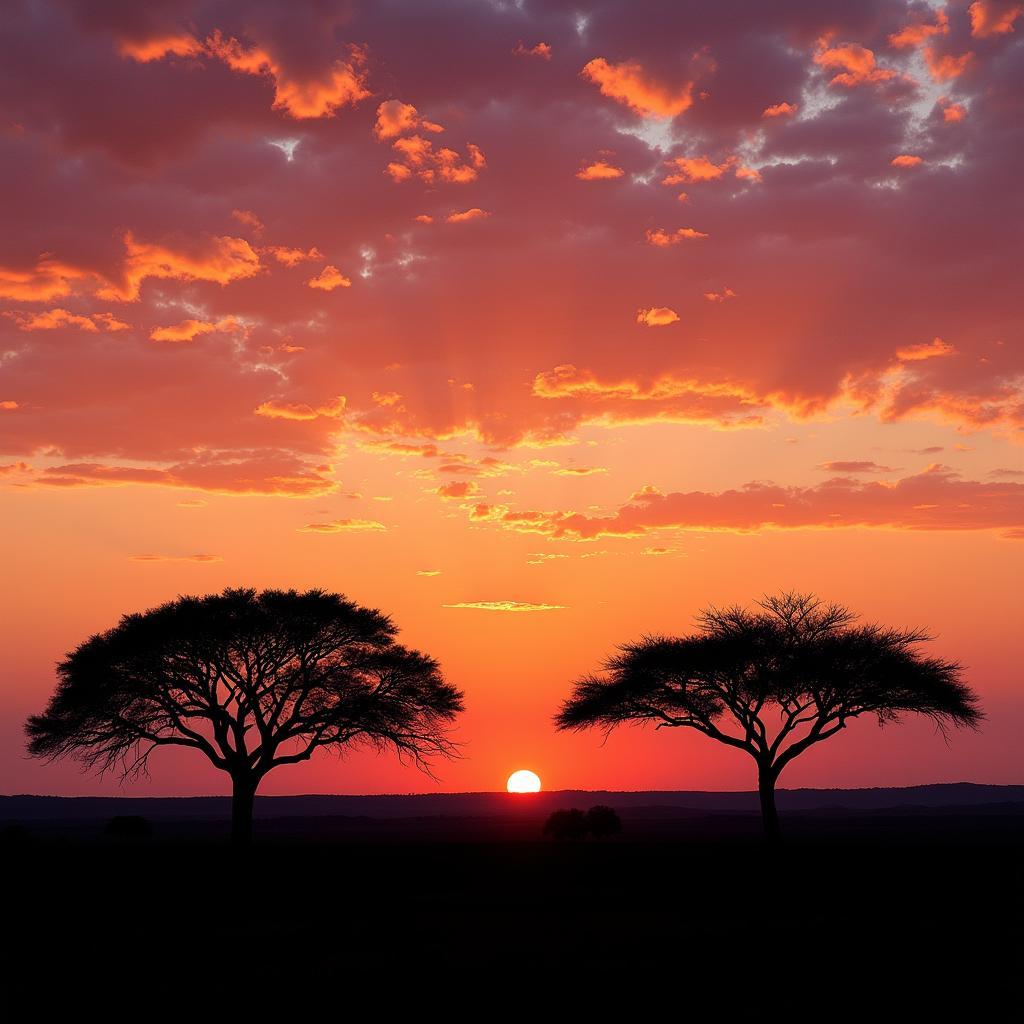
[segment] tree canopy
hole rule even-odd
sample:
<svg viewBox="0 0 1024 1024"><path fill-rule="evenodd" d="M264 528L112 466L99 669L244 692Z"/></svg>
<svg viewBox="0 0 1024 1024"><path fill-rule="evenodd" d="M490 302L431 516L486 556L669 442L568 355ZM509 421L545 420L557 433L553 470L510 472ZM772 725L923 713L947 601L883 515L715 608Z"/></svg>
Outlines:
<svg viewBox="0 0 1024 1024"><path fill-rule="evenodd" d="M928 716L943 733L951 726L977 728L983 717L977 697L963 679L960 663L922 654L919 646L933 638L924 631L858 623L856 615L841 605L824 603L813 594L787 593L766 597L753 612L738 606L705 609L699 616L696 631L684 637L648 636L622 646L605 662L604 672L579 679L554 719L559 730L611 729L625 722L653 722L659 727L687 727L747 753L758 764L762 807L769 832L777 831L774 797L774 782L788 763L815 744L835 735L857 716L874 716L880 725L900 720L906 713Z"/></svg>
<svg viewBox="0 0 1024 1024"><path fill-rule="evenodd" d="M276 767L308 760L317 749L367 744L379 750L390 749L429 773L434 758L457 754L446 729L463 707L463 693L446 682L435 659L396 643L396 625L380 611L359 606L341 595L322 591L229 589L201 597L183 596L148 611L124 616L114 628L88 638L58 665L58 686L45 711L27 719L30 754L50 759L71 755L101 772L116 770L126 779L146 771L152 751L163 746L194 747L234 781L236 839L251 831L252 798L261 778Z"/></svg>

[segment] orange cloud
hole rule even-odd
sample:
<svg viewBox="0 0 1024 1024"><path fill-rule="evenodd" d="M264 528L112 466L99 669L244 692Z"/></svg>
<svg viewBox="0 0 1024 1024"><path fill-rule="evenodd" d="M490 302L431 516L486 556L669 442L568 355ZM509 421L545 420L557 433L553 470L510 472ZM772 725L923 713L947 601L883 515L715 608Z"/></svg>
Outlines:
<svg viewBox="0 0 1024 1024"><path fill-rule="evenodd" d="M764 109L762 113L762 118L769 118L789 117L795 115L798 109L798 105L787 102L780 102Z"/></svg>
<svg viewBox="0 0 1024 1024"><path fill-rule="evenodd" d="M431 442L417 443L388 440L368 440L357 442L357 447L363 450L388 455L403 457L416 456L426 458L452 458L457 457L441 450L436 444Z"/></svg>
<svg viewBox="0 0 1024 1024"><path fill-rule="evenodd" d="M968 7L971 25L971 35L977 38L985 38L995 35L1001 35L1014 31L1014 22L1024 11L1024 4L1010 0L976 0Z"/></svg>
<svg viewBox="0 0 1024 1024"><path fill-rule="evenodd" d="M374 127L374 134L380 140L390 139L415 130L423 130L434 133L444 132L443 126L420 118L416 106L396 100L389 100L380 104L377 111L377 120Z"/></svg>
<svg viewBox="0 0 1024 1024"><path fill-rule="evenodd" d="M895 356L903 362L921 361L950 355L956 352L955 347L936 336L931 342L912 345L898 349Z"/></svg>
<svg viewBox="0 0 1024 1024"><path fill-rule="evenodd" d="M21 407L18 402L11 400L0 401L0 411L14 411Z"/></svg>
<svg viewBox="0 0 1024 1024"><path fill-rule="evenodd" d="M318 275L310 279L306 283L308 287L329 292L340 287L347 288L351 286L351 280L341 274L337 267L327 264Z"/></svg>
<svg viewBox="0 0 1024 1024"><path fill-rule="evenodd" d="M488 218L491 214L488 212L476 207L459 212L454 212L446 217L446 223L461 223L469 221Z"/></svg>
<svg viewBox="0 0 1024 1024"><path fill-rule="evenodd" d="M966 115L966 110L962 104L953 103L940 101L944 121L948 123L958 123L965 119Z"/></svg>
<svg viewBox="0 0 1024 1024"><path fill-rule="evenodd" d="M831 472L850 474L875 473L890 473L896 471L891 467L877 464L873 461L860 460L846 461L829 461L819 464L819 468Z"/></svg>
<svg viewBox="0 0 1024 1024"><path fill-rule="evenodd" d="M265 254L270 256L278 262L287 267L291 268L303 262L323 259L322 254L315 246L306 251L300 249L281 246L268 246L257 250L261 255Z"/></svg>
<svg viewBox="0 0 1024 1024"><path fill-rule="evenodd" d="M108 312L90 314L93 322L98 324L102 330L110 332L116 332L131 329L131 325L118 319L112 314Z"/></svg>
<svg viewBox="0 0 1024 1024"><path fill-rule="evenodd" d="M176 325L155 328L150 334L150 339L154 341L173 343L190 342L199 336L216 332L224 333L239 329L241 325L234 317L226 317L214 322L210 322L193 319L187 319Z"/></svg>
<svg viewBox="0 0 1024 1024"><path fill-rule="evenodd" d="M124 237L126 256L122 269L120 283L106 285L95 292L98 297L110 301L138 301L142 282L149 278L215 282L222 285L253 276L260 270L259 255L246 240L227 236L208 236L181 248L137 241L129 231Z"/></svg>
<svg viewBox="0 0 1024 1024"><path fill-rule="evenodd" d="M814 63L829 71L837 72L830 80L830 85L840 85L850 88L864 84L888 81L896 76L895 71L877 68L874 52L857 43L845 43L839 46L819 50L813 58Z"/></svg>
<svg viewBox="0 0 1024 1024"><path fill-rule="evenodd" d="M50 330L66 327L75 327L90 332L97 332L98 328L89 317L72 314L63 308L55 308L48 311L35 313L16 311L6 311L3 315L15 320L19 330L25 331Z"/></svg>
<svg viewBox="0 0 1024 1024"><path fill-rule="evenodd" d="M704 297L709 301L715 303L723 303L730 299L735 297L736 293L730 288L726 288L719 292L708 292L704 293Z"/></svg>
<svg viewBox="0 0 1024 1024"><path fill-rule="evenodd" d="M931 36L949 34L949 27L948 18L942 9L936 11L936 21L932 24L920 21L909 24L896 33L889 35L889 44L896 49L901 49L916 46Z"/></svg>
<svg viewBox="0 0 1024 1024"><path fill-rule="evenodd" d="M130 560L142 562L181 562L214 563L223 562L223 557L210 554L198 554L182 556L178 556L159 554L140 554L130 556Z"/></svg>
<svg viewBox="0 0 1024 1024"><path fill-rule="evenodd" d="M944 82L955 78L962 74L974 56L970 51L959 56L947 55L941 55L931 46L926 46L924 50L925 63L932 78L937 82Z"/></svg>
<svg viewBox="0 0 1024 1024"><path fill-rule="evenodd" d="M662 184L671 185L717 180L735 163L735 158L730 158L721 164L716 164L706 156L699 157L679 157L666 161L666 166L675 169L675 173L670 174L662 180Z"/></svg>
<svg viewBox="0 0 1024 1024"><path fill-rule="evenodd" d="M679 321L679 316L673 309L666 307L653 307L638 310L636 319L637 323L650 327L663 326Z"/></svg>
<svg viewBox="0 0 1024 1024"><path fill-rule="evenodd" d="M36 302L43 302L68 295L72 290L72 282L91 276L89 272L46 256L40 258L31 270L22 270L0 267L0 297L17 301Z"/></svg>
<svg viewBox="0 0 1024 1024"><path fill-rule="evenodd" d="M472 143L466 145L467 155L465 159L450 148L435 149L433 143L419 135L397 138L391 145L399 157L400 162L393 162L387 165L386 171L397 183L415 176L429 185L438 182L465 184L477 179L479 170L486 166L486 160L481 150Z"/></svg>
<svg viewBox="0 0 1024 1024"><path fill-rule="evenodd" d="M268 50L256 45L247 48L234 37L224 37L218 29L206 40L206 52L224 62L233 70L270 79L274 87L273 109L283 111L294 119L309 119L333 116L339 107L354 104L371 95L366 86L366 56L359 47L349 46L349 60L335 60L327 70L300 78L290 74Z"/></svg>
<svg viewBox="0 0 1024 1024"><path fill-rule="evenodd" d="M621 178L624 174L623 169L612 165L603 160L599 160L584 167L575 174L577 178L584 181L607 180Z"/></svg>
<svg viewBox="0 0 1024 1024"><path fill-rule="evenodd" d="M386 526L378 521L358 519L341 519L323 523L312 523L300 528L296 532L309 533L334 534L345 532L387 531Z"/></svg>
<svg viewBox="0 0 1024 1024"><path fill-rule="evenodd" d="M604 474L610 471L605 467L563 467L552 471L553 474L558 476L579 477Z"/></svg>
<svg viewBox="0 0 1024 1024"><path fill-rule="evenodd" d="M550 60L552 55L552 49L550 45L544 42L539 42L531 48L527 48L520 40L512 52L516 56L530 56L539 57L546 60Z"/></svg>
<svg viewBox="0 0 1024 1024"><path fill-rule="evenodd" d="M463 499L477 495L481 492L479 488L473 481L452 481L438 487L434 492L439 496L446 499Z"/></svg>
<svg viewBox="0 0 1024 1024"><path fill-rule="evenodd" d="M12 319L17 323L18 329L26 332L74 327L90 333L95 333L100 330L111 332L130 329L130 325L119 320L109 313L99 313L87 315L74 314L63 308L55 308L50 310L36 313L21 311L5 311L3 315Z"/></svg>
<svg viewBox="0 0 1024 1024"><path fill-rule="evenodd" d="M333 402L316 407L301 403L289 403L277 400L270 400L259 405L254 411L255 415L271 419L278 419L296 421L309 421L322 417L334 419L339 419L345 414L347 403L345 396L338 396Z"/></svg>
<svg viewBox="0 0 1024 1024"><path fill-rule="evenodd" d="M706 156L694 157L676 157L665 162L665 166L672 171L661 180L663 185L672 186L684 183L694 183L718 180L724 176L726 172L735 168L734 174L737 179L759 182L762 180L760 172L754 168L741 164L737 156L731 155L718 165ZM678 197L684 201L688 197L683 193Z"/></svg>
<svg viewBox="0 0 1024 1024"><path fill-rule="evenodd" d="M664 229L653 230L647 229L645 233L647 243L657 247L669 247L689 239L705 239L709 237L707 233L701 232L689 227L680 228L673 232L669 232Z"/></svg>
<svg viewBox="0 0 1024 1024"><path fill-rule="evenodd" d="M687 110L693 103L693 82L687 82L678 87L670 87L653 80L638 62L628 61L613 65L603 58L595 58L582 69L581 75L598 86L602 94L623 104L642 116L675 117Z"/></svg>
<svg viewBox="0 0 1024 1024"><path fill-rule="evenodd" d="M923 160L920 156L907 154L902 154L895 157L891 160L891 165L895 167L904 168L910 168L918 166L922 164Z"/></svg>
<svg viewBox="0 0 1024 1024"><path fill-rule="evenodd" d="M446 604L442 607L456 609L468 609L503 612L538 612L563 609L567 606L553 604L512 601L475 601Z"/></svg>
<svg viewBox="0 0 1024 1024"><path fill-rule="evenodd" d="M205 45L189 33L172 33L148 39L137 40L121 39L117 47L121 55L145 64L169 56L184 57L202 55L205 51Z"/></svg>

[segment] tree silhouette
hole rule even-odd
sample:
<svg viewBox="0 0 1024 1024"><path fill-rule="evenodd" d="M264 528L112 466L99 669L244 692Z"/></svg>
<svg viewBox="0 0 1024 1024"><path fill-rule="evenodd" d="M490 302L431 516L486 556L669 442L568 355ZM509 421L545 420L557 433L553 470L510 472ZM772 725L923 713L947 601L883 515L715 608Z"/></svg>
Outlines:
<svg viewBox="0 0 1024 1024"><path fill-rule="evenodd" d="M87 639L58 666L58 685L45 712L26 721L30 754L51 760L70 755L101 771L118 770L124 780L146 774L149 757L158 746L182 746L196 749L232 778L232 840L244 843L251 839L254 796L263 777L277 766L306 761L318 748L341 750L357 743L395 751L429 773L433 756L455 756L455 745L447 738L446 727L463 708L462 693L444 680L436 660L396 643L397 628L382 612L358 606L341 595L318 591L229 589L220 594L181 597L143 613L125 615L116 627Z"/></svg>
<svg viewBox="0 0 1024 1024"><path fill-rule="evenodd" d="M585 813L576 808L557 810L551 813L543 828L543 834L559 841L569 840L576 841L584 838L587 833L587 825Z"/></svg>
<svg viewBox="0 0 1024 1024"><path fill-rule="evenodd" d="M585 818L587 831L597 839L621 834L622 830L621 820L617 812L611 807L603 805L595 805L588 809Z"/></svg>
<svg viewBox="0 0 1024 1024"><path fill-rule="evenodd" d="M876 625L857 625L855 614L837 604L825 604L812 594L784 593L761 601L754 613L740 607L708 608L699 615L697 632L685 637L644 636L639 642L624 645L605 663L605 675L590 675L578 680L554 720L559 729L577 731L597 725L609 730L624 722L656 722L658 727L688 727L747 753L756 762L764 831L770 839L780 835L774 788L781 772L796 757L845 728L848 721L862 715L876 715L879 725L898 721L905 712L929 716L944 734L949 725L977 728L983 718L977 697L961 679L962 665L923 655L916 648L933 637L920 630L903 631Z"/></svg>

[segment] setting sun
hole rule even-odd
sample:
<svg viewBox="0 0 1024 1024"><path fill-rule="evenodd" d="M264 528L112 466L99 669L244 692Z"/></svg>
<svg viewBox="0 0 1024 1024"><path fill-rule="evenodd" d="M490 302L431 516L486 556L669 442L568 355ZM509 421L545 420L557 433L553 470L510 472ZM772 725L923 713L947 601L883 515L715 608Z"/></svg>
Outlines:
<svg viewBox="0 0 1024 1024"><path fill-rule="evenodd" d="M512 772L507 781L507 792L512 793L535 793L541 790L541 781L538 775L532 771L523 769Z"/></svg>

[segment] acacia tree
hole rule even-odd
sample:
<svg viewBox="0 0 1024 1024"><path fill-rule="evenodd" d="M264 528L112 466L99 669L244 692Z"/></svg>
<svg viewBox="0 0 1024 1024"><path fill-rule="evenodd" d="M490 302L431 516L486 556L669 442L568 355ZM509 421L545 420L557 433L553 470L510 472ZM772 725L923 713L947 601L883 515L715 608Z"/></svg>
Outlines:
<svg viewBox="0 0 1024 1024"><path fill-rule="evenodd" d="M429 773L433 756L453 757L457 752L445 729L463 707L463 694L445 681L435 659L396 643L397 628L381 611L358 606L341 595L315 591L230 589L202 597L184 596L143 613L124 616L116 627L87 639L58 666L58 686L45 711L27 720L30 754L51 760L70 755L103 773L114 769L126 780L146 773L150 754L159 747L176 746L197 749L232 778L232 840L243 843L251 839L254 795L265 774L279 766L308 760L320 748L339 750L360 744L391 750Z"/></svg>
<svg viewBox="0 0 1024 1024"><path fill-rule="evenodd" d="M919 645L933 638L921 630L898 630L875 624L857 624L855 614L837 604L824 604L812 594L786 593L765 598L753 612L737 607L705 609L699 616L697 632L684 637L644 636L639 642L622 645L605 664L605 673L581 677L554 719L558 729L579 731L596 725L609 731L623 722L656 723L657 728L687 727L748 754L757 765L760 804L766 837L774 840L780 833L774 790L780 774L790 762L816 744L836 735L851 719L873 714L880 725L898 721L906 712L928 716L944 734L950 725L977 728L983 718L975 693L963 682L961 664L920 654Z"/></svg>

